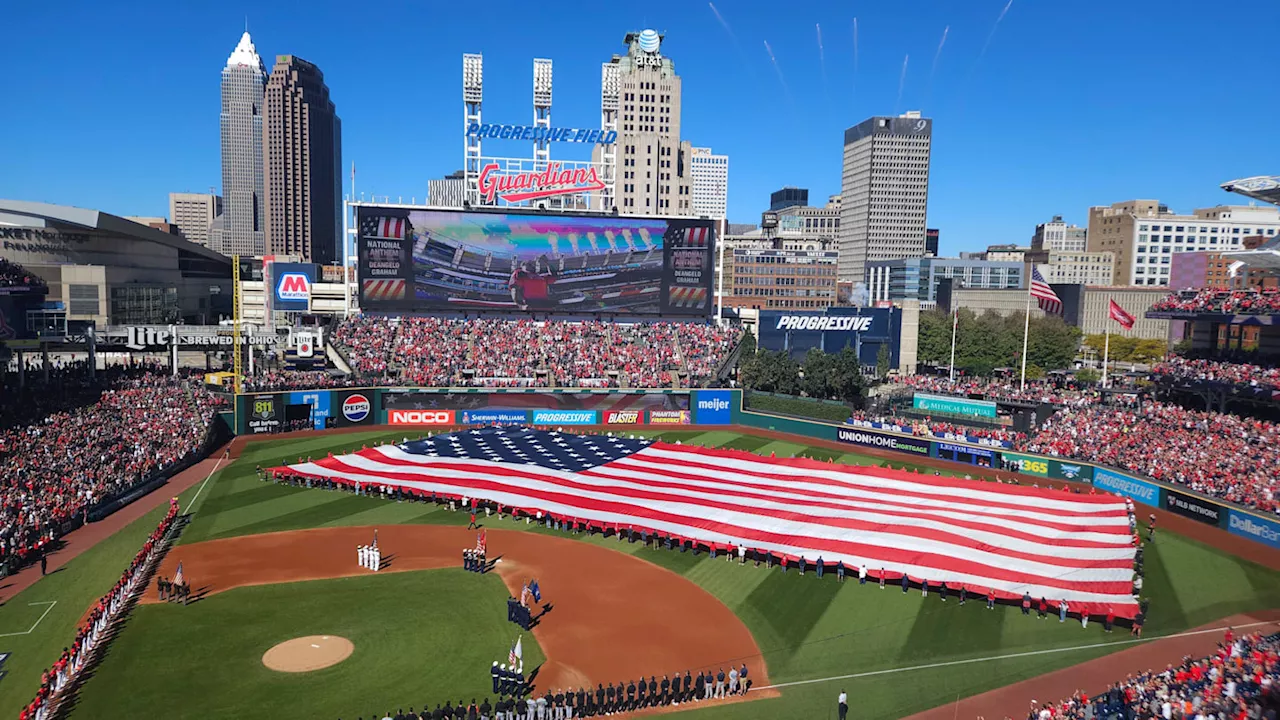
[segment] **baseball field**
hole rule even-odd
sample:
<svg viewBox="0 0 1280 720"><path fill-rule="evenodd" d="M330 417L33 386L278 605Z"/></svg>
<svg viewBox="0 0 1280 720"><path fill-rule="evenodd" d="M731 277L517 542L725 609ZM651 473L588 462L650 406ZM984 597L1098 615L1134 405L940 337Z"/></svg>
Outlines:
<svg viewBox="0 0 1280 720"><path fill-rule="evenodd" d="M189 520L158 573L169 577L181 561L196 598L186 607L158 601L154 583L117 633L105 656L73 700L72 718L135 718L163 711L175 717L355 717L490 696L488 667L503 661L520 631L504 618L505 599L531 576L540 578L546 609L536 628L522 636L525 668L538 668L538 688L615 682L641 676L746 664L756 685L744 701L695 708L699 717L834 717L834 695L845 689L858 718L899 718L1135 647L1158 647L1160 640L1231 616L1280 608L1280 573L1173 532L1163 530L1147 550L1144 595L1152 600L1144 639L1136 643L1124 629L1105 635L1097 623L1039 621L1005 605L988 612L976 597L963 607L912 591L778 571L589 535L573 535L495 516L482 519L496 571L481 575L460 569L460 550L475 543L467 514L428 504L263 482L254 469L403 439L404 429L249 441L179 496ZM14 717L39 682L39 672L56 658L92 601L109 589L164 511L158 507L0 605L0 653L9 653L0 680L0 715ZM663 440L864 465L914 464L740 432L687 430L646 434ZM263 653L286 641L314 637L349 640L351 654L339 663L309 672L281 672L264 666ZM357 566L355 546L371 541L376 527L387 563L377 574ZM300 667L327 650L317 641L292 650ZM942 463L943 473L964 472Z"/></svg>

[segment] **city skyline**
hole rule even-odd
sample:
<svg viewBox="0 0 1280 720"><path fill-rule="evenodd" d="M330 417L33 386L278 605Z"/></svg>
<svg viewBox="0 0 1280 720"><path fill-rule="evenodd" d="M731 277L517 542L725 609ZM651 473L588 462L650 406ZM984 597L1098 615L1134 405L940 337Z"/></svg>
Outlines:
<svg viewBox="0 0 1280 720"><path fill-rule="evenodd" d="M486 54L486 120L524 123L531 110L527 70L536 56L556 62L556 126L593 127L598 116L599 62L616 51L619 34L651 27L664 34L664 51L677 61L684 84L681 138L734 158L728 217L733 222L756 222L770 191L787 184L809 187L817 198L840 192L840 132L867 117L918 109L936 122L927 226L944 230L943 255L978 249L994 242L1023 242L1037 223L1059 214L1069 223L1085 225L1089 207L1149 196L1185 209L1244 202L1217 189L1223 180L1275 172L1261 159L1276 156L1277 142L1266 132L1204 137L1195 105L1226 108L1236 127L1251 127L1250 117L1273 115L1278 101L1264 95L1239 108L1227 81L1241 72L1220 60L1235 47L1265 40L1280 10L1262 2L1242 2L1233 13L1202 17L1188 10L1139 1L1098 21L1100 2L1063 8L1015 4L999 24L1002 2L974 4L960 10L933 3L914 9L829 7L780 22L761 2L722 7L723 25L705 5L668 2L639 11L613 8L586 19L563 9L516 21L499 12L486 19L486 32L469 32L461 9L384 7L366 11L399 16L390 36L343 26L340 6L324 4L301 20L284 6L254 6L249 27L264 56L297 53L323 67L335 99L344 109L344 182L353 159L358 167L356 194L425 199L428 181L459 168L461 139L456 116L461 52ZM24 139L7 152L13 171L0 180L0 196L101 208L121 215L163 215L169 191L208 188L220 176L217 131L206 117L217 93L210 81L244 22L244 7L174 9L142 2L116 15L91 7L66 27L66 43L77 48L71 58L34 42L38 29L55 21L53 7L16 7L15 90L21 95L59 81L81 55L97 57L82 80L91 89L77 103L91 103L107 117L88 128L72 125L71 98L56 97L40 117L9 117L7 135ZM141 76L100 72L123 60L123 47L166 58ZM1202 100L1146 112L1150 92L1194 87ZM179 84L160 104L120 121L130 97ZM411 27L426 21L460 30L425 45L413 39ZM380 47L381 71L346 56L351 45ZM1165 41L1137 49L1119 41L1146 28ZM177 22L203 31L172 38L156 29ZM1080 42L1048 44L1036 39L1048 31L1080 38ZM507 26L521 29L519 43L497 40ZM828 42L822 56L812 35L819 22ZM856 11L861 34L856 58L851 24ZM937 41L944 27L951 28L944 47Z"/></svg>

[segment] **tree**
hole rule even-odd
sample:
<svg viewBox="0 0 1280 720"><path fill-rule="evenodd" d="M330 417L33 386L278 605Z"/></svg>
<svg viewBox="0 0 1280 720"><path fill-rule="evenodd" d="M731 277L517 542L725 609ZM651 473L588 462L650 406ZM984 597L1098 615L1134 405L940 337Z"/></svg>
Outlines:
<svg viewBox="0 0 1280 720"><path fill-rule="evenodd" d="M890 369L890 358L889 349L887 343L881 343L877 352L876 373L878 378L885 378Z"/></svg>
<svg viewBox="0 0 1280 720"><path fill-rule="evenodd" d="M807 352L802 366L803 376L801 383L801 390L810 397L826 399L832 397L832 388L830 384L835 359L820 349L812 348Z"/></svg>
<svg viewBox="0 0 1280 720"><path fill-rule="evenodd" d="M754 355L757 349L757 341L754 333L748 331L743 333L741 341L742 350L739 357L745 358L751 355Z"/></svg>
<svg viewBox="0 0 1280 720"><path fill-rule="evenodd" d="M945 365L949 363L951 335L951 315L940 310L921 312L919 318L917 355L920 362L935 365Z"/></svg>
<svg viewBox="0 0 1280 720"><path fill-rule="evenodd" d="M955 362L957 368L974 375L989 375L997 367L1020 367L1025 314L1019 312L1004 316L989 312L979 316L962 307L958 313ZM1062 369L1070 366L1077 352L1080 334L1078 329L1067 325L1058 316L1032 319L1028 341L1028 363L1047 369ZM951 315L935 311L920 314L918 356L922 362L943 366L950 365L952 323Z"/></svg>
<svg viewBox="0 0 1280 720"><path fill-rule="evenodd" d="M1074 377L1078 382L1091 384L1099 381L1101 376L1099 372L1090 368L1082 368L1076 372Z"/></svg>
<svg viewBox="0 0 1280 720"><path fill-rule="evenodd" d="M1144 364L1150 364L1164 356L1167 351L1167 345L1164 340L1156 339L1138 339L1135 343L1130 354L1132 362Z"/></svg>
<svg viewBox="0 0 1280 720"><path fill-rule="evenodd" d="M765 392L774 392L783 394L798 395L800 390L800 366L784 351L773 352L762 349L742 364L740 374L744 387Z"/></svg>
<svg viewBox="0 0 1280 720"><path fill-rule="evenodd" d="M865 389L865 382L862 373L861 363L855 350L846 345L841 351L834 356L830 385L835 398L848 403L854 403L860 408L863 404Z"/></svg>
<svg viewBox="0 0 1280 720"><path fill-rule="evenodd" d="M1064 369L1071 366L1076 355L1081 334L1079 328L1067 325L1059 316L1047 316L1031 321L1028 338L1027 361L1029 365L1034 365L1046 369Z"/></svg>

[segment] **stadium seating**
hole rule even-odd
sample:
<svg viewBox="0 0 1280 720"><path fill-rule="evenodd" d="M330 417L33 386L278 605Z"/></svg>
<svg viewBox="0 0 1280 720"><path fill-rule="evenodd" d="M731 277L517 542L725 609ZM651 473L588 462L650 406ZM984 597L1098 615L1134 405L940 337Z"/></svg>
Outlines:
<svg viewBox="0 0 1280 720"><path fill-rule="evenodd" d="M1100 400L1102 394L1092 387L1076 388L1066 384L1058 384L1042 381L1028 381L1023 389L1018 378L1003 379L999 378L965 377L954 380L937 376L915 375L902 378L901 382L915 391L962 396L980 395L988 400L1033 403L1045 403L1080 406L1094 404Z"/></svg>
<svg viewBox="0 0 1280 720"><path fill-rule="evenodd" d="M6 562L10 571L34 559L45 545L55 540L64 524L77 522L93 506L152 478L158 471L178 463L203 445L218 401L198 384L170 376L133 370L106 373L102 384L72 386L64 396L60 387L51 383L38 394L40 406L51 411L28 423L0 431L0 562ZM76 399L87 403L74 405Z"/></svg>
<svg viewBox="0 0 1280 720"><path fill-rule="evenodd" d="M1263 366L1250 363L1237 363L1178 357L1174 356L1152 367L1153 375L1183 382L1202 382L1241 385L1258 388L1280 389L1280 368Z"/></svg>
<svg viewBox="0 0 1280 720"><path fill-rule="evenodd" d="M242 387L245 392L256 392L351 387L360 384L357 377L337 375L321 370L312 371L290 370L272 370L263 372L244 378Z"/></svg>
<svg viewBox="0 0 1280 720"><path fill-rule="evenodd" d="M1193 720L1257 718L1274 716L1277 702L1277 662L1280 658L1280 635L1253 635L1237 639L1228 634L1214 655L1197 659L1187 658L1160 671L1147 671L1115 682L1092 698L1081 691L1055 704L1034 702L1027 715L1027 720L1084 720L1114 718L1183 718Z"/></svg>
<svg viewBox="0 0 1280 720"><path fill-rule="evenodd" d="M425 317L388 318L358 315L341 323L330 336L357 372L370 381L383 380L422 386L523 386L659 388L675 386L683 376L696 387L710 380L738 338L740 330L696 323L652 322L625 324L611 322L516 319L464 319Z"/></svg>
<svg viewBox="0 0 1280 720"><path fill-rule="evenodd" d="M1275 288L1230 290L1214 288L1203 288L1195 291L1176 292L1152 305L1151 310L1210 313L1251 314L1280 313L1280 289Z"/></svg>

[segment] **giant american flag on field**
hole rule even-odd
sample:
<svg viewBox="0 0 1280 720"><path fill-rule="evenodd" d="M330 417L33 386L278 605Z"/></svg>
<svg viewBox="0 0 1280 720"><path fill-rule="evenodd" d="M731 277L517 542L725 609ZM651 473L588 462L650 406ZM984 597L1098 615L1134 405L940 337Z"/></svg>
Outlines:
<svg viewBox="0 0 1280 720"><path fill-rule="evenodd" d="M357 482L449 497L475 497L527 511L586 522L597 528L647 530L725 548L741 546L779 556L854 568L866 565L870 576L902 577L983 593L990 587L1004 599L1066 600L1071 610L1131 617L1137 612L1132 590L1134 551L1126 502L1121 498L941 477L875 467L856 467L804 459L762 457L740 451L519 428L482 428L288 466L295 473L350 484Z"/></svg>

